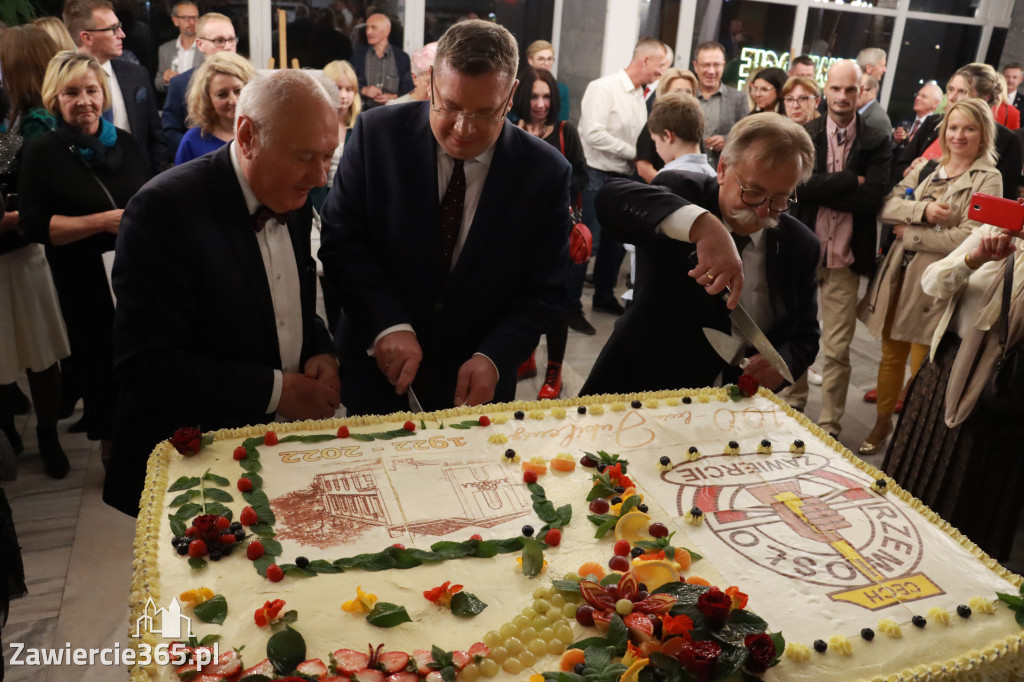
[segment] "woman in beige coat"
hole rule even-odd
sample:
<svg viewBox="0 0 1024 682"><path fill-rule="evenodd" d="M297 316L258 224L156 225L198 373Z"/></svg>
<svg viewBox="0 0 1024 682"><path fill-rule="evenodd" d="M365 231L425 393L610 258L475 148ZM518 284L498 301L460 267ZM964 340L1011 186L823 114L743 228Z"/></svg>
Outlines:
<svg viewBox="0 0 1024 682"><path fill-rule="evenodd" d="M941 300L942 315L933 337L931 359L923 365L911 388L891 445L882 468L905 488L999 561L1005 561L1010 553L1024 501L1024 462L1019 447L1024 435L1024 421L1008 419L978 406L978 399L989 380L998 353L1001 328L1007 328L1007 349L1018 347L1024 338L1024 242L987 225L974 231L955 251L926 270L921 283L925 292ZM1011 296L1008 316L1002 320L1001 309L1006 258L1014 253Z"/></svg>
<svg viewBox="0 0 1024 682"><path fill-rule="evenodd" d="M894 242L860 306L860 318L882 342L882 355L878 372L877 423L859 449L861 455L876 455L892 431L892 417L904 379L905 366L909 355L913 377L927 356L932 335L942 313L942 306L922 290L920 280L925 269L954 250L980 224L966 217L970 196L976 192L1002 195L1002 178L994 163L995 122L987 104L980 99L965 99L954 104L943 119L939 135L942 157L937 166L919 164L895 187L884 205L879 217L883 223L893 225Z"/></svg>

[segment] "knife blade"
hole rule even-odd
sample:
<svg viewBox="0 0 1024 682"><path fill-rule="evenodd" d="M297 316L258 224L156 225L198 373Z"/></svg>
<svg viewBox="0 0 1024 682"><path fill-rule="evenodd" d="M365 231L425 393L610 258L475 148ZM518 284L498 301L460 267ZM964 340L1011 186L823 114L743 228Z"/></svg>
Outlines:
<svg viewBox="0 0 1024 682"><path fill-rule="evenodd" d="M729 312L730 319L739 331L757 350L769 363L777 371L790 383L796 383L785 361L766 336L743 307L738 302L736 307ZM725 287L719 294L723 300L727 303L731 295L730 287ZM690 256L690 260L696 268L698 264L695 250Z"/></svg>
<svg viewBox="0 0 1024 682"><path fill-rule="evenodd" d="M409 403L410 411L414 413L423 413L424 410L411 384L409 384L407 388L407 395Z"/></svg>
<svg viewBox="0 0 1024 682"><path fill-rule="evenodd" d="M742 369L749 363L748 359L741 357L743 349L743 343L734 337L730 335L713 328L703 327L702 331L715 352L726 362L730 365L736 366Z"/></svg>

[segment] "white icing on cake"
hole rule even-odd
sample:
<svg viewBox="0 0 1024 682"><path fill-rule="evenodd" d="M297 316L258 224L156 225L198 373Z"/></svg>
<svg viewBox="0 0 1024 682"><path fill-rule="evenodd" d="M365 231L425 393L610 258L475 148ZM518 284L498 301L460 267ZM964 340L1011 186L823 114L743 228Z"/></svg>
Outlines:
<svg viewBox="0 0 1024 682"><path fill-rule="evenodd" d="M766 392L738 402L723 400L724 390L707 389L474 408L413 417L418 432L390 440L359 441L353 438L258 447L264 488L277 518L275 530L283 549L277 563L294 563L297 556L330 561L399 544L425 550L439 540L515 538L525 523L540 528L518 465L505 463L504 451L511 447L523 461L602 450L622 455L652 517L676 533L672 542L703 554L684 574L700 576L723 589L734 584L750 596L748 607L810 656L785 657L763 677L770 680L908 679L998 677L1021 671L1020 631L1010 610L998 602L992 614L956 615L956 607L979 595L990 602L997 591L1016 593L1020 582L892 482L882 496L872 486L881 473L853 457L826 434ZM131 605L133 625L149 598L162 607L184 590L207 586L227 598L229 613L223 627L191 620L196 635L219 634L221 649L242 646L245 667L261 662L271 629L256 627L252 613L266 601L280 598L299 615L292 627L306 639L307 657L323 659L339 647L364 651L369 642L409 653L416 649L466 650L534 603L534 592L591 560L606 567L615 538L594 539L586 497L594 470L579 466L571 473L549 472L538 480L553 505L572 504L574 516L558 547L545 550L548 569L533 580L521 576L515 553L426 564L406 570L362 571L270 582L257 574L241 546L230 556L194 571L171 545L167 486L182 476L201 476L208 470L229 480L235 519L246 504L233 484L245 473L231 454L244 439L273 429L278 435L334 433L344 424L356 435L398 429L411 415L271 425L216 433L215 441L193 458L181 457L165 442L152 454L137 532ZM383 630L340 608L356 596L356 586L386 602L404 605L414 622ZM421 593L446 581L461 584L489 606L475 618L460 618L426 600ZM559 657L549 654L518 674L499 672L498 679L525 680L531 671L557 670ZM759 442L766 438L776 444L804 440L805 453L758 454ZM941 607L951 614L949 625L912 626L911 618ZM859 632L889 618L903 630L898 641L878 631L870 643ZM173 667L134 669L133 680L176 680ZM683 455L692 444L703 453L719 453L730 439L739 442L739 454L706 454L688 463ZM831 639L848 643L850 654L814 651L812 642ZM450 425L485 413L492 418L490 426L455 429ZM702 508L704 524L692 526L683 518L694 505ZM598 634L569 620L554 619L571 625L576 639ZM671 470L658 471L660 456L670 456Z"/></svg>

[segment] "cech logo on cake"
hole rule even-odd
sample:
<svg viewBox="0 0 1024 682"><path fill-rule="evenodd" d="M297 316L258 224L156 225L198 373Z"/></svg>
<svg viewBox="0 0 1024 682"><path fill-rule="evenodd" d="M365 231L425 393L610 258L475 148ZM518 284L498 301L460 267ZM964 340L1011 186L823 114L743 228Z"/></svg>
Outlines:
<svg viewBox="0 0 1024 682"><path fill-rule="evenodd" d="M796 456L766 458L758 455L706 456L663 473L662 480L678 486L677 505L680 516L695 505L703 511L708 529L726 545L760 567L804 583L836 589L825 593L832 601L845 602L873 610L945 594L931 579L917 570L923 556L922 539L915 525L898 506L843 472L830 468L827 457L811 453Z"/></svg>

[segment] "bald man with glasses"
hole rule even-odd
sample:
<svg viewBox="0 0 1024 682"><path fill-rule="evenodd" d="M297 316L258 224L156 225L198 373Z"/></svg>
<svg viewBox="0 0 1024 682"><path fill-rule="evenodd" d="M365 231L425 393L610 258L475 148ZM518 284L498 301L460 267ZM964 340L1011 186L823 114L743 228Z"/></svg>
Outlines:
<svg viewBox="0 0 1024 682"><path fill-rule="evenodd" d="M93 56L99 61L109 80L111 95L111 108L103 114L115 126L129 132L140 145L145 145L144 151L148 156L150 173L155 174L168 167L167 150L157 111L156 97L148 73L144 67L118 59L122 54L125 34L111 3L106 0L68 0L64 6L63 19L79 52Z"/></svg>

